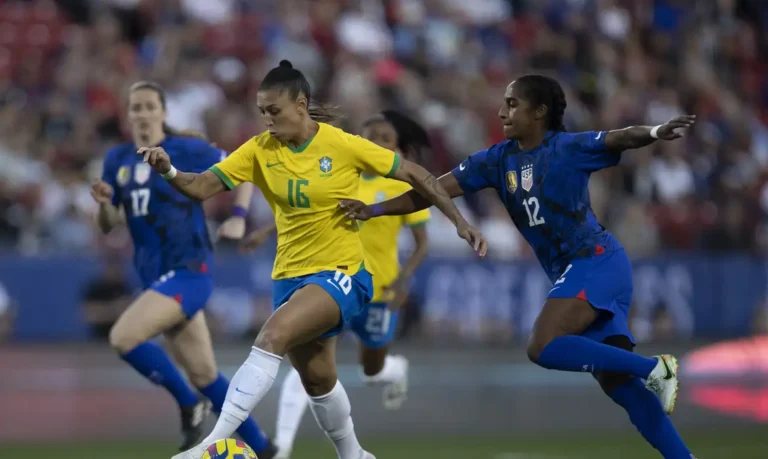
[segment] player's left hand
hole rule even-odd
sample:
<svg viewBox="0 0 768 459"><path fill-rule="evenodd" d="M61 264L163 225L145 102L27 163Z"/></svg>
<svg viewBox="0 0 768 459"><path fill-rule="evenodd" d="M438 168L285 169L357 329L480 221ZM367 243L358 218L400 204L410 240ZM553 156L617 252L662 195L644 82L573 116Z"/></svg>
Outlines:
<svg viewBox="0 0 768 459"><path fill-rule="evenodd" d="M220 225L217 231L218 237L236 240L242 239L245 234L246 226L246 220L244 217L236 216L231 216Z"/></svg>
<svg viewBox="0 0 768 459"><path fill-rule="evenodd" d="M350 199L344 199L339 202L339 206L348 218L357 220L366 221L371 218L371 214L369 206L358 200Z"/></svg>
<svg viewBox="0 0 768 459"><path fill-rule="evenodd" d="M487 254L487 243L484 237L480 231L471 226L468 222L464 221L458 223L456 226L458 236L467 241L476 253L482 258Z"/></svg>
<svg viewBox="0 0 768 459"><path fill-rule="evenodd" d="M137 154L142 155L144 162L149 164L155 171L162 175L168 173L171 168L171 162L169 156L162 147L142 147L137 152Z"/></svg>
<svg viewBox="0 0 768 459"><path fill-rule="evenodd" d="M265 227L253 231L244 238L240 244L239 249L240 253L250 253L266 242L273 230L271 227Z"/></svg>
<svg viewBox="0 0 768 459"><path fill-rule="evenodd" d="M409 295L408 290L398 279L384 289L384 295L393 295L391 301L387 305L388 309L393 312L400 310L407 300Z"/></svg>
<svg viewBox="0 0 768 459"><path fill-rule="evenodd" d="M684 116L679 116L672 119L666 123L660 126L656 133L661 140L673 140L678 139L684 136L684 130L689 128L695 124L696 119L696 115L682 115Z"/></svg>

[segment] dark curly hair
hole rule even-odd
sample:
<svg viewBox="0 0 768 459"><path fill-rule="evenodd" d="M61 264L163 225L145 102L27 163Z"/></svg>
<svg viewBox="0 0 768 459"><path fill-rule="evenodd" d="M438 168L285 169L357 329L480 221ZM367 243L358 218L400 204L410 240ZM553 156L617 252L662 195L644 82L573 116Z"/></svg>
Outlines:
<svg viewBox="0 0 768 459"><path fill-rule="evenodd" d="M563 121L565 111L567 104L564 91L560 85L555 79L541 75L530 74L532 75L525 75L515 80L521 89L523 94L523 99L529 102L534 108L543 105L547 106L547 111L546 126L548 130L557 131L566 131Z"/></svg>
<svg viewBox="0 0 768 459"><path fill-rule="evenodd" d="M363 128L375 122L387 122L392 126L398 136L397 145L400 151L418 162L431 150L431 142L428 134L424 128L417 122L411 118L399 112L392 110L385 110L370 118L363 124Z"/></svg>

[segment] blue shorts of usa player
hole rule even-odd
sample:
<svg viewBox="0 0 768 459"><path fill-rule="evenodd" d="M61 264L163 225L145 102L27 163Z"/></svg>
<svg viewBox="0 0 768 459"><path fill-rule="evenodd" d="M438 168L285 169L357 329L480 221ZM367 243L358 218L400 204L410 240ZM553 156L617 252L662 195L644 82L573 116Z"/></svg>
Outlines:
<svg viewBox="0 0 768 459"><path fill-rule="evenodd" d="M599 244L594 255L588 258L576 259L566 266L564 273L557 279L549 293L548 298L578 298L588 302L601 314L581 335L602 343L610 337L619 335L627 337L634 345L634 339L628 326L629 312L632 299L633 289L631 264L624 250L619 248L606 252Z"/></svg>
<svg viewBox="0 0 768 459"><path fill-rule="evenodd" d="M341 317L339 324L331 330L320 337L324 338L339 335L344 329L349 327L354 317L360 314L364 305L370 301L373 291L373 282L371 274L362 265L356 273L348 275L340 271L322 271L317 273L285 279L276 279L273 284L273 309L276 310L288 301L294 293L305 286L313 284L320 287L333 297L340 309Z"/></svg>
<svg viewBox="0 0 768 459"><path fill-rule="evenodd" d="M212 277L208 271L207 264L202 264L198 269L186 269L172 270L162 276L150 286L151 289L161 294L174 299L181 307L186 317L190 319L199 311L205 307L213 292L214 286Z"/></svg>

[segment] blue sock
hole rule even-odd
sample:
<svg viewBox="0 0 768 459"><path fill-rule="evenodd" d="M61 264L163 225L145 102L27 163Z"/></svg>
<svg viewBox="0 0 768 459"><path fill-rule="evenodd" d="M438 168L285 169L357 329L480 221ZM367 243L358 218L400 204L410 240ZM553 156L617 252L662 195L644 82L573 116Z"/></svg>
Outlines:
<svg viewBox="0 0 768 459"><path fill-rule="evenodd" d="M615 402L626 410L631 421L646 440L661 453L665 459L691 459L693 456L680 437L668 416L664 413L661 405L656 395L647 389L639 378L632 378L629 382L613 390L609 395Z"/></svg>
<svg viewBox="0 0 768 459"><path fill-rule="evenodd" d="M154 383L163 386L173 395L180 407L187 407L194 406L198 401L198 397L194 390L188 383L163 349L155 343L149 342L144 342L120 357L127 362L140 373Z"/></svg>
<svg viewBox="0 0 768 459"><path fill-rule="evenodd" d="M545 368L565 371L582 372L613 372L627 374L646 379L657 364L657 359L645 357L619 348L597 342L581 336L569 335L553 339L541 352L536 363Z"/></svg>
<svg viewBox="0 0 768 459"><path fill-rule="evenodd" d="M251 415L238 429L237 432L242 438L254 451L257 455L264 451L270 443L264 432L259 427ZM211 400L214 412L218 415L220 413L226 397L227 391L229 386L229 382L223 375L219 374L217 379L209 385L200 389L201 393Z"/></svg>

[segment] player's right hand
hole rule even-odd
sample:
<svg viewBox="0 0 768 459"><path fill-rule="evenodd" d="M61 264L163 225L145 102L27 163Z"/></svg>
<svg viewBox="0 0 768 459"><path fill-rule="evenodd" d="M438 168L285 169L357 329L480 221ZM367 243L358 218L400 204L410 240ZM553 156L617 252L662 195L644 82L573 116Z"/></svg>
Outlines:
<svg viewBox="0 0 768 459"><path fill-rule="evenodd" d="M358 200L348 199L344 199L340 201L339 206L344 212L347 217L355 220L368 221L371 217L371 212L369 206Z"/></svg>
<svg viewBox="0 0 768 459"><path fill-rule="evenodd" d="M256 230L250 233L244 238L242 240L239 246L239 251L242 253L250 253L266 242L270 235L275 229L271 227L264 227Z"/></svg>
<svg viewBox="0 0 768 459"><path fill-rule="evenodd" d="M91 191L91 195L96 202L100 204L111 204L114 191L112 187L107 183L102 180L97 180L92 184Z"/></svg>
<svg viewBox="0 0 768 459"><path fill-rule="evenodd" d="M142 147L137 152L137 154L142 155L144 162L149 164L155 171L162 175L168 173L171 168L171 162L169 156L162 147Z"/></svg>
<svg viewBox="0 0 768 459"><path fill-rule="evenodd" d="M456 227L458 236L467 241L476 253L482 258L487 254L487 243L484 237L480 231L473 227L468 222L465 221L457 223Z"/></svg>

